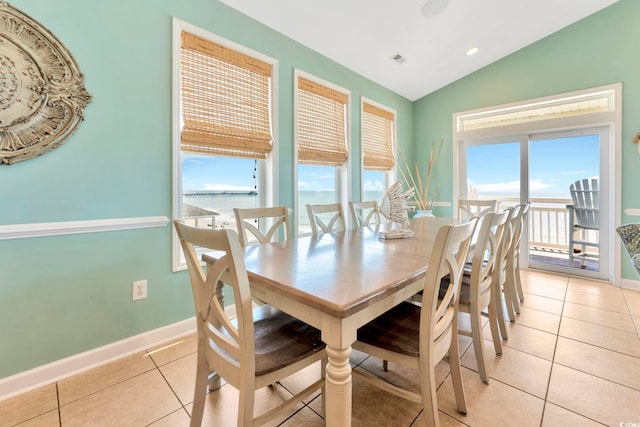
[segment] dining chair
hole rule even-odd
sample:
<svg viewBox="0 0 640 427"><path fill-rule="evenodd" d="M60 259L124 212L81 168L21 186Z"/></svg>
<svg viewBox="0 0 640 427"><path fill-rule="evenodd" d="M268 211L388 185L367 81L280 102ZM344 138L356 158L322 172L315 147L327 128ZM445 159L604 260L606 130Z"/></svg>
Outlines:
<svg viewBox="0 0 640 427"><path fill-rule="evenodd" d="M311 396L318 390L324 390L324 377L327 358L325 346L318 330L266 304L253 310L248 277L239 240L236 232L228 229L213 230L191 227L178 220L173 222L185 256L195 304L198 340L197 349L197 365L192 414L190 426L201 426L209 376L219 388L220 377L239 391L239 401L237 425L244 427L262 425ZM320 362L320 378L288 400L254 419L255 390L273 384L317 362ZM225 311L222 286L231 286L235 304L236 318L231 318ZM208 263L205 273L195 247L220 253L215 263Z"/></svg>
<svg viewBox="0 0 640 427"><path fill-rule="evenodd" d="M374 225L379 225L381 222L380 213L377 201L373 200L374 201L349 202L349 206L354 227L358 228L368 226L372 223Z"/></svg>
<svg viewBox="0 0 640 427"><path fill-rule="evenodd" d="M434 367L448 353L455 396L458 409L462 414L466 414L467 410L462 378L457 334L458 296L466 257L477 221L473 219L466 223L458 225L445 225L438 228L426 275L423 279L424 286L422 306L404 301L360 328L357 333L357 341L353 344L353 348L390 362L400 364L419 371L420 393L415 393L392 384L363 369L355 369L353 373L367 382L397 396L422 405L426 425L439 426ZM452 279L442 301L438 299L440 281L448 273Z"/></svg>
<svg viewBox="0 0 640 427"><path fill-rule="evenodd" d="M287 206L277 206L279 207L256 208L233 208L240 242L242 247L252 244L259 244L272 242L278 237L277 233L281 226L283 226L285 239L290 239L289 213ZM259 227L251 223L252 219L254 222L263 220L271 222L266 224L269 226L268 230L263 234Z"/></svg>
<svg viewBox="0 0 640 427"><path fill-rule="evenodd" d="M491 212L497 212L498 200L463 199L460 199L458 203L458 220L467 220L474 217L480 217L485 214Z"/></svg>
<svg viewBox="0 0 640 427"><path fill-rule="evenodd" d="M492 279L492 289L496 291L493 294L500 334L503 339L508 339L508 331L506 327L506 321L505 314L507 303L507 297L510 296L507 283L508 272L507 268L512 239L514 222L513 218L517 216L520 210L520 206L508 208L503 211L507 214L507 218L500 241L497 248L495 262ZM514 318L509 317L509 321L514 321Z"/></svg>
<svg viewBox="0 0 640 427"><path fill-rule="evenodd" d="M307 211L313 236L317 236L319 233L328 233L336 231L346 230L346 222L344 212L341 203L333 203L329 204L306 204Z"/></svg>
<svg viewBox="0 0 640 427"><path fill-rule="evenodd" d="M504 235L504 231L510 212L495 213L491 211L479 219L479 223L476 227L477 235L471 263L465 264L461 285L459 301L459 312L469 314L470 318L471 330L459 329L457 333L472 337L479 374L482 381L488 385L489 379L486 368L482 331L482 318L483 312L486 308L495 351L497 355L502 355L502 346L498 323L497 310L502 310L502 306L496 306L494 294L500 291L493 279L498 251ZM439 298L443 298L448 290L450 280L448 276L441 281Z"/></svg>
<svg viewBox="0 0 640 427"><path fill-rule="evenodd" d="M589 231L599 231L599 182L597 178L579 180L570 185L570 191L573 203L566 206L569 211L569 259L570 267L574 266L573 260L577 253L582 258L581 267L585 268L587 258L598 258L598 254L588 253L587 247L599 249L599 242L589 238ZM574 236L574 232L580 232L580 238L575 240ZM574 247L580 245L580 250Z"/></svg>
<svg viewBox="0 0 640 427"><path fill-rule="evenodd" d="M520 313L520 302L524 301L524 293L522 285L520 270L520 257L522 238L525 232L528 228L528 215L530 207L530 203L528 202L521 205L517 216L514 220L512 239L507 260L507 284L510 290L511 302L507 305L508 309L511 305L513 311L516 315ZM515 317L512 318L515 322Z"/></svg>

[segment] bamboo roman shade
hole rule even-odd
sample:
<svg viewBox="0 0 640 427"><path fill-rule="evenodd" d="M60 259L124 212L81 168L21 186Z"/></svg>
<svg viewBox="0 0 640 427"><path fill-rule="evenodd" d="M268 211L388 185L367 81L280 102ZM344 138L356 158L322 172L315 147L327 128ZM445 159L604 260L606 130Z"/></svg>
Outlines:
<svg viewBox="0 0 640 427"><path fill-rule="evenodd" d="M332 166L341 166L348 160L348 154L346 146L346 111L348 99L348 95L302 77L298 77L297 102L297 129L298 163Z"/></svg>
<svg viewBox="0 0 640 427"><path fill-rule="evenodd" d="M395 165L395 160L393 150L394 126L395 114L365 102L363 103L362 130L363 164L364 169L386 171L391 170Z"/></svg>
<svg viewBox="0 0 640 427"><path fill-rule="evenodd" d="M181 102L183 125L181 136L181 147L183 151L264 159L271 150L272 132L270 108L270 88L272 76L272 65L187 32L182 31L181 36Z"/></svg>

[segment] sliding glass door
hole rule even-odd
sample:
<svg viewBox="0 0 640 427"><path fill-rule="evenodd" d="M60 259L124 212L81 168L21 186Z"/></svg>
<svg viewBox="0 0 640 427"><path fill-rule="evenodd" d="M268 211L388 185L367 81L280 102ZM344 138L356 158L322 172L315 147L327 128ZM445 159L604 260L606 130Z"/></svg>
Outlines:
<svg viewBox="0 0 640 427"><path fill-rule="evenodd" d="M498 199L500 208L506 208L529 200L531 206L528 224L522 239L521 260L530 267L564 273L602 279L610 279L608 268L610 251L608 247L610 226L609 199L609 147L608 128L593 128L560 132L525 135L503 139L490 138L462 141L459 160L460 180L460 198ZM579 211L572 197L570 189L577 182L581 191L584 184L589 186L588 191L575 192L579 203L585 196L597 202L583 211ZM585 212L597 223L588 227L580 221L580 212ZM590 187L597 184L597 192Z"/></svg>

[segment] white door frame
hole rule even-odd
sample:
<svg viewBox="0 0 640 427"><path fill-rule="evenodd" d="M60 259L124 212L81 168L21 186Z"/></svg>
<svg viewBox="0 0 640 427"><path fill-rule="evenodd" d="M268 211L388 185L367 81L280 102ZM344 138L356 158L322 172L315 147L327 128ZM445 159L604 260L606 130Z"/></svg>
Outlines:
<svg viewBox="0 0 640 427"><path fill-rule="evenodd" d="M622 128L621 123L622 83L605 86L491 107L455 113L452 118L452 144L453 196L454 213L457 209L457 201L460 197L461 168L460 163L460 146L465 141L486 138L514 137L518 135L531 135L579 129L604 127L608 129L609 139L609 151L606 157L605 164L601 164L601 174L608 173L609 181L607 190L609 197L608 209L609 215L608 225L610 232L609 244L611 256L609 260L609 275L614 286L621 286L623 282L621 275L621 245L614 242L615 227L620 226L621 210L621 160ZM576 115L562 115L545 119L511 123L499 126L489 126L473 129L464 129L463 124L465 119L494 113L499 114L510 111L533 109L545 104L556 105L599 95L605 93L609 100L608 110ZM529 258L522 256L521 261Z"/></svg>

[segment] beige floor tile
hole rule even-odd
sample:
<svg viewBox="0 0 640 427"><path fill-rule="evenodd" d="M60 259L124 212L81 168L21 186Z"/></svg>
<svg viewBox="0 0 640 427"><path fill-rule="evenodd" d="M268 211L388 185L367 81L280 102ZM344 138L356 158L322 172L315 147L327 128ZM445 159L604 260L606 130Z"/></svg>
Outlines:
<svg viewBox="0 0 640 427"><path fill-rule="evenodd" d="M516 323L508 323L507 326L509 334L509 339L502 341L503 351L507 351L503 348L513 348L550 361L554 358L553 357L557 336L546 332ZM491 340L491 334L489 328L483 328L483 337L487 340Z"/></svg>
<svg viewBox="0 0 640 427"><path fill-rule="evenodd" d="M485 361L485 365L491 380L489 385L492 386L497 380L544 399L547 389L548 381L552 362L520 351L512 348L505 348L502 356L497 356L494 350L493 343L484 339ZM466 352L461 361L464 366L477 372L477 363L474 348L472 345L468 352ZM474 381L481 381L478 375Z"/></svg>
<svg viewBox="0 0 640 427"><path fill-rule="evenodd" d="M621 291L613 291L607 296L590 293L568 290L567 292L566 301L568 302L585 305L598 308L625 314L629 314L625 299Z"/></svg>
<svg viewBox="0 0 640 427"><path fill-rule="evenodd" d="M280 384L286 389L293 394L299 393L300 392L321 378L321 360L312 365L280 381ZM318 391L311 397L305 400L304 404L312 400L322 392Z"/></svg>
<svg viewBox="0 0 640 427"><path fill-rule="evenodd" d="M395 396L370 385L359 378L355 377L353 382L352 395L353 406L352 411L353 426L359 426L364 427L369 426L392 425L389 421L393 420L393 425L399 426L409 426L413 420L417 417L421 410L421 405L416 404Z"/></svg>
<svg viewBox="0 0 640 427"><path fill-rule="evenodd" d="M149 349L149 354L158 367L190 354L197 352L197 335L194 333L181 338L175 341Z"/></svg>
<svg viewBox="0 0 640 427"><path fill-rule="evenodd" d="M56 409L32 419L16 425L15 427L60 427L60 418L58 410Z"/></svg>
<svg viewBox="0 0 640 427"><path fill-rule="evenodd" d="M308 427L324 427L325 423L324 419L309 408L303 408L282 424L280 425L283 427L297 427L301 426ZM355 424L352 425L355 427Z"/></svg>
<svg viewBox="0 0 640 427"><path fill-rule="evenodd" d="M559 335L564 337L598 346L640 358L640 342L638 335L582 321L564 317L561 322L560 332Z"/></svg>
<svg viewBox="0 0 640 427"><path fill-rule="evenodd" d="M197 362L197 354L194 353L163 365L159 369L162 374L182 404L185 405L193 401L193 395L194 391Z"/></svg>
<svg viewBox="0 0 640 427"><path fill-rule="evenodd" d="M4 401L0 402L0 427L8 427L31 419L43 414L50 412L58 407L58 400L56 386L54 383Z"/></svg>
<svg viewBox="0 0 640 427"><path fill-rule="evenodd" d="M454 418L446 414L439 410L439 419L441 427L464 427L465 425ZM424 425L423 418L423 412L421 412L416 423L410 426L420 426Z"/></svg>
<svg viewBox="0 0 640 427"><path fill-rule="evenodd" d="M180 409L170 414L151 424L149 427L189 427L190 422L190 418L186 411L182 407Z"/></svg>
<svg viewBox="0 0 640 427"><path fill-rule="evenodd" d="M520 269L522 283L527 282L538 283L549 286L555 286L557 287L566 288L570 277L557 274L539 271L540 270L536 270Z"/></svg>
<svg viewBox="0 0 640 427"><path fill-rule="evenodd" d="M536 310L529 307L522 309L520 315L517 316L517 323L547 332L557 334L559 329L560 321L560 316L555 314L549 313L545 311Z"/></svg>
<svg viewBox="0 0 640 427"><path fill-rule="evenodd" d="M535 282L523 280L523 284L522 282L524 292L530 294L554 299L563 300L565 296L566 290L566 284L563 286L543 284Z"/></svg>
<svg viewBox="0 0 640 427"><path fill-rule="evenodd" d="M640 316L640 291L636 290L624 289L622 291L628 306L629 310L633 316Z"/></svg>
<svg viewBox="0 0 640 427"><path fill-rule="evenodd" d="M237 389L227 384L217 390L207 394L203 417L202 425L209 427L222 427L235 426L237 423L237 416L239 400L239 393ZM281 386L277 384L273 387L269 386L258 390L255 395L254 414L259 415L266 412L292 396ZM270 427L277 426L301 409L304 405L301 403L294 408L282 414L273 421L264 425ZM192 410L192 403L185 407L190 415Z"/></svg>
<svg viewBox="0 0 640 427"><path fill-rule="evenodd" d="M639 422L640 392L618 384L566 367L557 364L553 366L548 397L548 401L588 418L610 426L618 426L625 422Z"/></svg>
<svg viewBox="0 0 640 427"><path fill-rule="evenodd" d="M565 302L563 313L563 316L612 328L622 330L626 332L635 332L636 330L630 315L597 308L575 303Z"/></svg>
<svg viewBox="0 0 640 427"><path fill-rule="evenodd" d="M603 296L607 296L613 293L618 293L621 289L613 286L610 282L589 279L585 278L571 277L568 283L568 290L589 293Z"/></svg>
<svg viewBox="0 0 640 427"><path fill-rule="evenodd" d="M126 380L142 373L155 369L155 365L146 352L141 352L135 354L63 380L58 383L59 393L60 405L65 405L78 399Z"/></svg>
<svg viewBox="0 0 640 427"><path fill-rule="evenodd" d="M634 316L633 318L634 320L637 333L640 335L640 316Z"/></svg>
<svg viewBox="0 0 640 427"><path fill-rule="evenodd" d="M463 416L457 412L451 377L448 377L444 384L437 392L438 406L445 413L468 425L476 427L490 427L499 425L503 427L539 427L541 422L544 401L527 393L498 381L492 381L488 386L477 380L477 373L463 367L463 381L468 411L467 415Z"/></svg>
<svg viewBox="0 0 640 427"><path fill-rule="evenodd" d="M555 405L547 402L546 404L543 418L542 427L598 427L604 425L594 421Z"/></svg>
<svg viewBox="0 0 640 427"><path fill-rule="evenodd" d="M86 426L98 427L103 426L142 426L150 424L179 409L181 405L159 372L155 369L75 401L60 408L62 424L63 427Z"/></svg>
<svg viewBox="0 0 640 427"><path fill-rule="evenodd" d="M563 305L563 301L551 298L544 297L536 295L525 293L525 298L521 305L522 308L530 308L546 312L557 315L561 315Z"/></svg>
<svg viewBox="0 0 640 427"><path fill-rule="evenodd" d="M371 357L356 369L365 369L368 371L392 384L416 393L420 393L420 383L418 371L390 362L389 362L387 371L383 371L382 366L382 360L375 357ZM450 370L448 362L443 360L436 365L435 372L436 388L441 385L449 374Z"/></svg>
<svg viewBox="0 0 640 427"><path fill-rule="evenodd" d="M559 337L554 363L558 363L569 367L578 370L633 388L640 391L640 358L630 356L591 345L561 337Z"/></svg>
<svg viewBox="0 0 640 427"><path fill-rule="evenodd" d="M350 361L352 365L358 365L364 361L369 355L367 354L354 349L353 348L350 357Z"/></svg>

